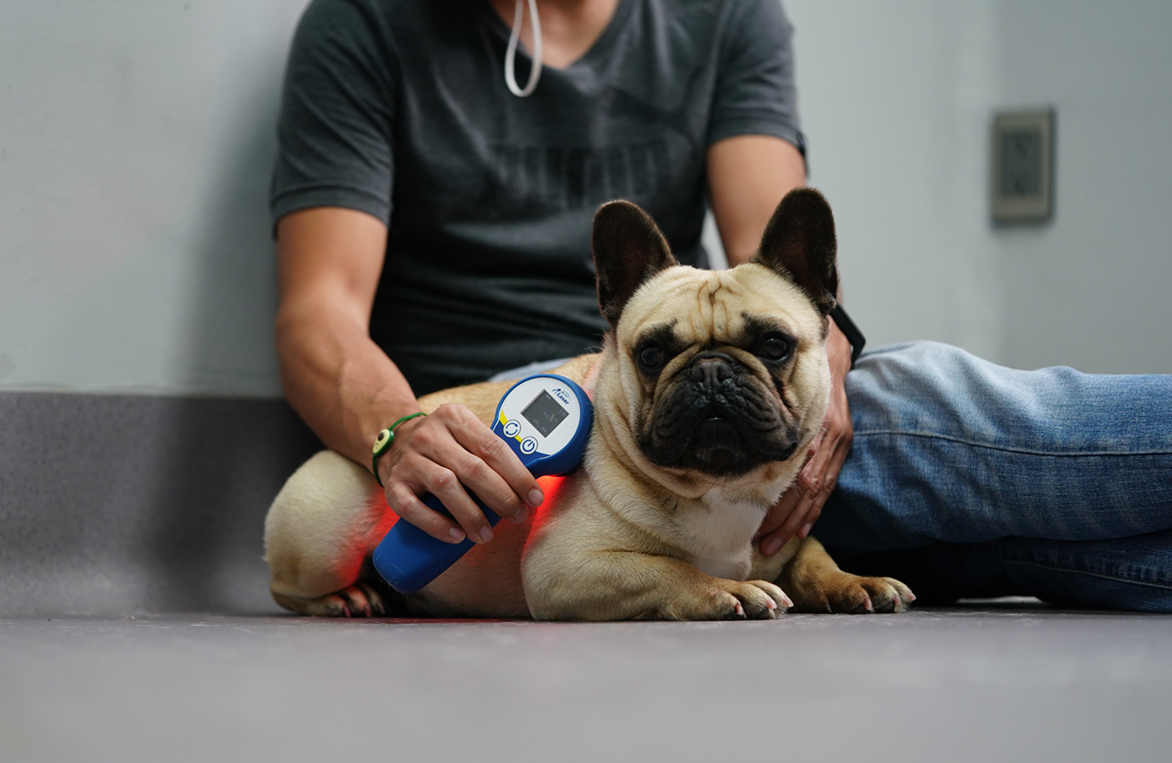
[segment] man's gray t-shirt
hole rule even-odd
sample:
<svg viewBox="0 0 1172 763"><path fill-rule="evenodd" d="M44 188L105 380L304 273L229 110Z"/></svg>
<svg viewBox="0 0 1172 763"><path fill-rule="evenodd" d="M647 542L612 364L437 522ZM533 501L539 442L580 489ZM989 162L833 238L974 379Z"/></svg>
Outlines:
<svg viewBox="0 0 1172 763"><path fill-rule="evenodd" d="M609 25L586 55L565 69L544 68L535 93L524 99L509 93L502 74L509 29L485 0L313 0L300 22L288 63L271 200L273 219L309 207L338 206L367 212L389 225L386 259L371 316L370 335L400 367L417 394L472 381L534 361L576 355L599 345L606 325L598 311L590 246L591 219L599 203L622 197L638 203L656 219L681 263L706 265L700 239L705 203L705 148L721 139L744 134L772 135L802 147L796 110L789 26L777 0L621 0ZM528 81L530 58L518 49L517 82Z"/></svg>

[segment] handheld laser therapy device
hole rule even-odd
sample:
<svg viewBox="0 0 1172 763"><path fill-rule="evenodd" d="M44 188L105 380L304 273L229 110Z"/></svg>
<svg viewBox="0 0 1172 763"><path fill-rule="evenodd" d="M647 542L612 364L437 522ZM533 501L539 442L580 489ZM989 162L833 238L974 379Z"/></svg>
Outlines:
<svg viewBox="0 0 1172 763"><path fill-rule="evenodd" d="M583 457L593 423L593 406L583 389L573 381L555 374L540 374L525 378L510 388L501 399L497 407L492 431L509 445L534 477L565 475L577 468ZM406 594L415 593L450 567L475 545L470 539L452 544L433 538L407 521L398 520L375 550L372 557L373 565L382 578L397 591ZM501 518L469 491L470 495L493 527ZM448 517L452 516L435 495L427 495L422 500L427 506Z"/></svg>

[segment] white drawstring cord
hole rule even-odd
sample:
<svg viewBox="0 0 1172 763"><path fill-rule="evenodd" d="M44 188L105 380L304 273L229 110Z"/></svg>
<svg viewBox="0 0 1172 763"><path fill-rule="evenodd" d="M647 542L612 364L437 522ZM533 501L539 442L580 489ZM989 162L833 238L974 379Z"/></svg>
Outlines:
<svg viewBox="0 0 1172 763"><path fill-rule="evenodd" d="M518 97L527 97L535 90L542 70L542 38L536 0L527 0L532 19L533 35L532 65L528 82L523 90L517 86L514 68L517 48L524 16L524 0L516 0L514 20L505 58L505 81L511 92Z"/></svg>

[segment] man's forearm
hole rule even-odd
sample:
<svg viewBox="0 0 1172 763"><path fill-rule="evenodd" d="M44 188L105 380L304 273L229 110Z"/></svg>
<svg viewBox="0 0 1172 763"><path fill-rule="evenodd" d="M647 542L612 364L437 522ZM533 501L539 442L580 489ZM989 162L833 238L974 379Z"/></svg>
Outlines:
<svg viewBox="0 0 1172 763"><path fill-rule="evenodd" d="M324 306L316 309L284 308L278 316L276 337L282 384L289 402L328 447L366 466L377 433L397 418L418 410L416 399L407 381L397 367L369 337L365 329L344 312Z"/></svg>
<svg viewBox="0 0 1172 763"><path fill-rule="evenodd" d="M387 234L384 222L359 211L329 207L307 209L287 215L278 223L278 273L281 297L275 327L281 378L288 401L328 447L367 466L377 433L397 418L419 409L408 383L390 359L370 340L368 323L385 255Z"/></svg>

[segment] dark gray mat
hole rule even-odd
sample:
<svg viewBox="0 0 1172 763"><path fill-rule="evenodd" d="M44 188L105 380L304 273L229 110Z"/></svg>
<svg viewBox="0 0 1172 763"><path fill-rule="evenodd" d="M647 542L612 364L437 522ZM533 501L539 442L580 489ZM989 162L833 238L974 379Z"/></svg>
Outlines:
<svg viewBox="0 0 1172 763"><path fill-rule="evenodd" d="M871 616L790 615L777 622L562 624L506 622L426 623L321 620L289 617L167 616L138 619L0 620L0 760L11 761L387 760L564 761L818 760L823 761L1167 761L1172 750L1172 620L1170 616L1063 612L1018 607L995 609L964 608Z"/></svg>
<svg viewBox="0 0 1172 763"><path fill-rule="evenodd" d="M321 445L283 401L260 399L180 398L3 392L0 401L0 616L196 611L246 612L279 611L267 596L267 569L261 559L264 512L287 476Z"/></svg>

